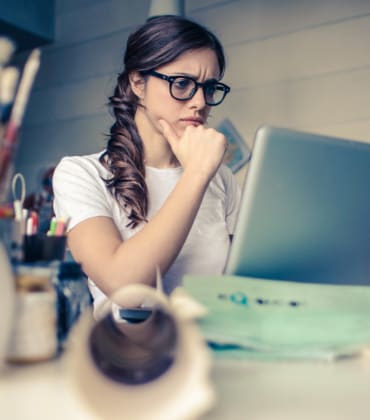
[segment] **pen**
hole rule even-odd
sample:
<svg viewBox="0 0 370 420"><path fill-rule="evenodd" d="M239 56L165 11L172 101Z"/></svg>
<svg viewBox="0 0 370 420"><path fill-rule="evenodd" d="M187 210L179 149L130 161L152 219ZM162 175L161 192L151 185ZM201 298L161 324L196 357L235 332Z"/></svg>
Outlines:
<svg viewBox="0 0 370 420"><path fill-rule="evenodd" d="M26 228L26 235L33 235L37 234L38 230L38 226L39 220L38 215L35 211L31 211L31 212L28 218L27 217Z"/></svg>
<svg viewBox="0 0 370 420"><path fill-rule="evenodd" d="M56 231L57 224L57 220L55 216L51 218L49 229L47 233L48 236L54 236Z"/></svg>
<svg viewBox="0 0 370 420"><path fill-rule="evenodd" d="M55 236L63 236L65 232L65 228L66 226L65 222L63 218L62 218L58 220L57 221L57 222L55 230Z"/></svg>
<svg viewBox="0 0 370 420"><path fill-rule="evenodd" d="M33 222L31 217L28 217L26 223L26 234L27 236L31 236L33 233Z"/></svg>

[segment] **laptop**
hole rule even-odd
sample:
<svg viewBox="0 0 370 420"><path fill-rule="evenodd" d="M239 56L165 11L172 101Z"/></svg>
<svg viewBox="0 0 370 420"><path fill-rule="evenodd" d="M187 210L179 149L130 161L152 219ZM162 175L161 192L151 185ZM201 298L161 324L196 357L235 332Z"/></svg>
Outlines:
<svg viewBox="0 0 370 420"><path fill-rule="evenodd" d="M224 274L259 278L313 283L370 285L370 144L276 127L262 126L256 133L251 162L243 189L242 199L234 236Z"/></svg>

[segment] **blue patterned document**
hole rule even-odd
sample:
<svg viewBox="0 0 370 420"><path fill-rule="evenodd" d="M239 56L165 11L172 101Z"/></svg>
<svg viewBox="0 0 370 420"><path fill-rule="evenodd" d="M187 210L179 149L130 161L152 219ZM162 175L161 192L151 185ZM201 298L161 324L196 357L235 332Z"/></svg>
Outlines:
<svg viewBox="0 0 370 420"><path fill-rule="evenodd" d="M236 276L184 276L184 288L192 297L208 309L208 314L200 320L200 326L207 341L218 356L271 359L319 359L332 360L337 358L358 355L370 345L370 286L334 285L279 281Z"/></svg>

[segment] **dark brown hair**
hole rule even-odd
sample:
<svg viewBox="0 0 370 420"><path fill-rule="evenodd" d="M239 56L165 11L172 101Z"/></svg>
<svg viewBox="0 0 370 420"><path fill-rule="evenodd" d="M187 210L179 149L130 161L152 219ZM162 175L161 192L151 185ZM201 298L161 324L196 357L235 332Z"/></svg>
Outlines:
<svg viewBox="0 0 370 420"><path fill-rule="evenodd" d="M222 46L217 38L206 28L190 20L177 16L168 15L151 18L128 37L124 61L124 69L118 76L116 86L108 104L115 118L115 122L111 127L106 149L100 158L100 162L113 175L108 179L104 180L108 188L123 208L127 211L130 222L128 226L133 228L146 219L148 208L148 194L145 179L145 172L143 144L138 132L134 119L138 103L138 99L131 89L129 81L129 74L134 71L142 73L171 62L185 52L191 50L206 48L212 49L216 54L220 70L220 77L222 77L225 67L225 59Z"/></svg>

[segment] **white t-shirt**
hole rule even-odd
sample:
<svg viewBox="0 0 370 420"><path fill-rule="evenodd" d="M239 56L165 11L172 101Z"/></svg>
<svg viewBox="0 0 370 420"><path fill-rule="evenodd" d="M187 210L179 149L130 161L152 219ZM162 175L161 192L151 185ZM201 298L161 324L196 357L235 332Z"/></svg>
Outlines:
<svg viewBox="0 0 370 420"><path fill-rule="evenodd" d="M209 275L222 273L225 265L230 243L229 236L233 232L240 200L240 189L230 169L226 166L222 165L210 183L205 194L193 225L185 242L178 256L163 278L163 286L166 293L170 293L174 288L181 284L184 274L190 274ZM140 230L144 223L133 229L125 227L129 222L127 215L108 190L102 178L109 178L109 173L99 162L100 153L90 155L67 157L63 158L57 166L53 176L54 204L55 213L58 218L62 217L69 220L68 225L69 230L81 222L89 218L99 216L106 216L112 219L120 232L123 240L127 240ZM159 169L151 167L146 167L146 179L149 201L148 220L153 218L175 186L182 174L182 168ZM90 279L89 284L94 300L95 310L109 298Z"/></svg>

